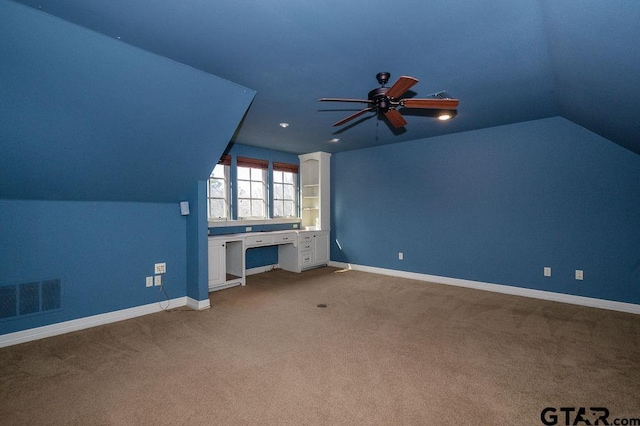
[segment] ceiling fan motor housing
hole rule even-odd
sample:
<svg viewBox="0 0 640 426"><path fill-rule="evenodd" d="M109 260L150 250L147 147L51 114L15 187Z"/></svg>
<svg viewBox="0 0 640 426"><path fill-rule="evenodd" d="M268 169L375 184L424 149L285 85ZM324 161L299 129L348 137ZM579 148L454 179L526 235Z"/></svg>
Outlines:
<svg viewBox="0 0 640 426"><path fill-rule="evenodd" d="M388 111L390 105L386 96L387 89L389 88L383 87L375 89L371 90L368 94L368 99L372 101L377 108L382 112Z"/></svg>

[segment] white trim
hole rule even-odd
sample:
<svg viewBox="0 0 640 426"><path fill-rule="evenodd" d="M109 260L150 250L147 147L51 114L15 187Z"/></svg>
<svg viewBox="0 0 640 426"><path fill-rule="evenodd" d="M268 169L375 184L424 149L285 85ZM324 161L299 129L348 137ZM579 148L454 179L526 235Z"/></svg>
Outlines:
<svg viewBox="0 0 640 426"><path fill-rule="evenodd" d="M234 220L228 219L216 220L210 219L208 222L208 227L223 227L246 226L274 225L277 224L298 224L301 222L301 218L297 217L291 218L283 218L279 217L277 218L253 219L244 219Z"/></svg>
<svg viewBox="0 0 640 426"><path fill-rule="evenodd" d="M58 335L125 320L153 313L161 312L167 301L163 301L160 303L156 302L149 304L96 315L25 330L6 334L0 336L0 348ZM198 309L205 309L204 305L209 305L209 300L201 301L198 302L193 299L185 297L181 297L169 300L169 308L181 307L186 305L193 308L197 303Z"/></svg>
<svg viewBox="0 0 640 426"><path fill-rule="evenodd" d="M410 272L338 262L330 261L329 266L359 271L429 282L463 287L506 294L533 298L577 305L630 313L640 315L640 305L622 302L587 297L518 287L512 286L488 283L455 278L446 277Z"/></svg>
<svg viewBox="0 0 640 426"><path fill-rule="evenodd" d="M201 300L199 301L189 297L187 297L186 300L186 306L192 309L197 310L205 310L210 308L211 307L209 299Z"/></svg>
<svg viewBox="0 0 640 426"><path fill-rule="evenodd" d="M238 286L244 286L243 279L238 279L229 282L225 282L225 283L212 286L211 285L208 289L209 293L221 290Z"/></svg>
<svg viewBox="0 0 640 426"><path fill-rule="evenodd" d="M636 314L640 315L640 305L634 304L545 291L446 277L345 263L330 261L328 266L377 274L463 287L506 294L533 298L590 307ZM164 310L158 302L145 305L101 314L11 333L0 335L0 348L107 324L158 312ZM170 299L169 307L173 308L187 306L193 309L202 310L210 307L209 299L199 301L186 297ZM255 274L268 271L274 268L278 268L278 264L254 268L245 271L247 275Z"/></svg>
<svg viewBox="0 0 640 426"><path fill-rule="evenodd" d="M250 268L245 270L245 276L247 276L261 273L266 272L268 272L275 269L279 269L279 265L278 264L275 264L271 265L267 265L259 267Z"/></svg>

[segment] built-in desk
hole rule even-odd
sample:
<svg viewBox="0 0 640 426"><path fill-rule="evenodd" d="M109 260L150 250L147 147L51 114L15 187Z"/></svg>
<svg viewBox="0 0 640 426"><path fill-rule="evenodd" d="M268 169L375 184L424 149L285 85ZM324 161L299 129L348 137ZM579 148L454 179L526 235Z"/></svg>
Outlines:
<svg viewBox="0 0 640 426"><path fill-rule="evenodd" d="M308 230L302 231L276 231L210 236L208 240L208 280L209 292L234 286L246 284L246 266L245 262L246 250L250 248L278 245L278 252L279 266L283 269L293 272L301 272L302 270L327 264L329 259L329 232Z"/></svg>

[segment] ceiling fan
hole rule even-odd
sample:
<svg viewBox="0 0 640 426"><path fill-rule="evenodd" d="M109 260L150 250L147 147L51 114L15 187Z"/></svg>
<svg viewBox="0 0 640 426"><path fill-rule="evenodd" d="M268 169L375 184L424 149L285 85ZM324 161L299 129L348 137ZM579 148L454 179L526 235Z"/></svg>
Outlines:
<svg viewBox="0 0 640 426"><path fill-rule="evenodd" d="M402 99L401 97L412 87L420 81L414 77L406 76L402 76L390 87L384 87L389 80L390 76L390 72L381 72L376 75L376 79L382 87L371 90L368 94L368 99L320 98L319 102L342 102L361 103L368 104L369 106L333 124L333 126L339 126L348 122L368 112L375 112L384 115L392 126L396 128L404 127L407 123L405 119L397 109L397 107L426 109L437 110L449 110L449 119L460 102L458 99L452 99L447 96L440 96L443 92L431 98L426 98L420 99L410 98Z"/></svg>

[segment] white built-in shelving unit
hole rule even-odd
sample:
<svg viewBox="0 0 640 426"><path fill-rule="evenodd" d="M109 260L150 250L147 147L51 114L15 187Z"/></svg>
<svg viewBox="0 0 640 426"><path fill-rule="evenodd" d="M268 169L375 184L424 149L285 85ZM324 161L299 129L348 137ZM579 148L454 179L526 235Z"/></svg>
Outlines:
<svg viewBox="0 0 640 426"><path fill-rule="evenodd" d="M303 230L330 230L330 158L331 154L323 152L316 152L314 153L299 155L300 163L301 207L301 225Z"/></svg>

